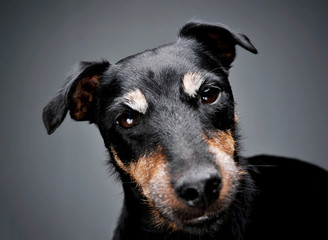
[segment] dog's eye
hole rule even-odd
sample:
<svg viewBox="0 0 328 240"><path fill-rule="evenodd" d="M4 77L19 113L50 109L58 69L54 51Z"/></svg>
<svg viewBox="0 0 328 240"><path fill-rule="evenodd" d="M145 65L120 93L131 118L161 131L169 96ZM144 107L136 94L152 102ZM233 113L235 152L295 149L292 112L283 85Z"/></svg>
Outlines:
<svg viewBox="0 0 328 240"><path fill-rule="evenodd" d="M201 102L204 104L211 104L211 103L215 102L215 101L218 97L219 93L219 89L217 88L212 87L210 88L206 88L202 91L200 95L201 95Z"/></svg>
<svg viewBox="0 0 328 240"><path fill-rule="evenodd" d="M131 112L124 112L117 118L116 123L119 125L124 128L130 128L134 126L136 122L136 116Z"/></svg>

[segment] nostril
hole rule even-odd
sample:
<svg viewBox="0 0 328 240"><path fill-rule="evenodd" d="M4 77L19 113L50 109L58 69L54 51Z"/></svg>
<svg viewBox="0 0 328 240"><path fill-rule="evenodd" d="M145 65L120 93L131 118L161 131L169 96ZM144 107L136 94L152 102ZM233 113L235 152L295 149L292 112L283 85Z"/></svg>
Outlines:
<svg viewBox="0 0 328 240"><path fill-rule="evenodd" d="M199 191L198 193L197 189L193 188L187 188L183 189L184 188L180 189L180 194L179 194L181 198L189 202L192 201L197 200L199 197Z"/></svg>
<svg viewBox="0 0 328 240"><path fill-rule="evenodd" d="M217 198L221 187L221 179L218 177L212 177L206 181L205 188L205 193L207 197L210 201Z"/></svg>

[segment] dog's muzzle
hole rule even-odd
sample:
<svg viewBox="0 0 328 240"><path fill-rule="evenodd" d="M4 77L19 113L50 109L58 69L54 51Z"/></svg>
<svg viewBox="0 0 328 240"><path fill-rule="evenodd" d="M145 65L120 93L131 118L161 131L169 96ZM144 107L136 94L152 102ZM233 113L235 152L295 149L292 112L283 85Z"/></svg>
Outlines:
<svg viewBox="0 0 328 240"><path fill-rule="evenodd" d="M192 169L184 173L184 174L177 182L175 189L177 196L186 204L190 207L203 209L204 210L210 206L214 202L218 199L221 187L221 178L220 174L216 169L212 167L206 168L200 168Z"/></svg>

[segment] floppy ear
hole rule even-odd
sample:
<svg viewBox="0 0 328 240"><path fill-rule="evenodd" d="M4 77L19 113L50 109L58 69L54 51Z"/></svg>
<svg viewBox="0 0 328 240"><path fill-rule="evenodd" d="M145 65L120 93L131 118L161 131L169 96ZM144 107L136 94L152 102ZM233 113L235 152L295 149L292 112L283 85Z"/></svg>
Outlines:
<svg viewBox="0 0 328 240"><path fill-rule="evenodd" d="M211 24L199 22L189 22L181 29L179 33L179 37L184 38L191 38L196 40L202 44L205 48L205 50L210 51L214 56L218 58L224 67L229 68L234 59L236 54L235 49L235 45L238 45L251 52L255 54L257 53L257 51L248 38L248 37L242 34L231 31L228 27L221 24Z"/></svg>
<svg viewBox="0 0 328 240"><path fill-rule="evenodd" d="M70 117L78 121L82 121L87 120L93 123L94 100L99 86L99 82L103 74L108 68L110 65L107 61L101 62L82 62L75 67L74 73L69 76L67 82L64 86L50 102L43 108L43 121L47 130L48 134L52 134L65 118L68 111L70 111Z"/></svg>

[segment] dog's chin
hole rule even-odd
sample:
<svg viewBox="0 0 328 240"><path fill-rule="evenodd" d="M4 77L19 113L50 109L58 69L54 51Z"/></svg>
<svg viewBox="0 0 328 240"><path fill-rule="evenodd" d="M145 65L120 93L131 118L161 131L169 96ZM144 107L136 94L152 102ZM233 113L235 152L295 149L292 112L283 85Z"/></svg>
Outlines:
<svg viewBox="0 0 328 240"><path fill-rule="evenodd" d="M230 203L226 202L225 201L225 205L221 204L220 208L218 203L213 205L205 209L189 207L181 204L180 206L175 208L166 206L163 204L154 211L153 211L156 221L153 222L159 227L167 228L175 232L183 232L188 233L194 235L207 235L216 232L220 229L225 225L225 221L228 217L230 211L229 210Z"/></svg>
<svg viewBox="0 0 328 240"><path fill-rule="evenodd" d="M206 215L195 218L184 220L181 224L181 229L183 229L183 231L188 232L192 234L198 234L196 235L203 234L212 232L216 232L220 227L222 223L221 214L218 214L214 215Z"/></svg>

